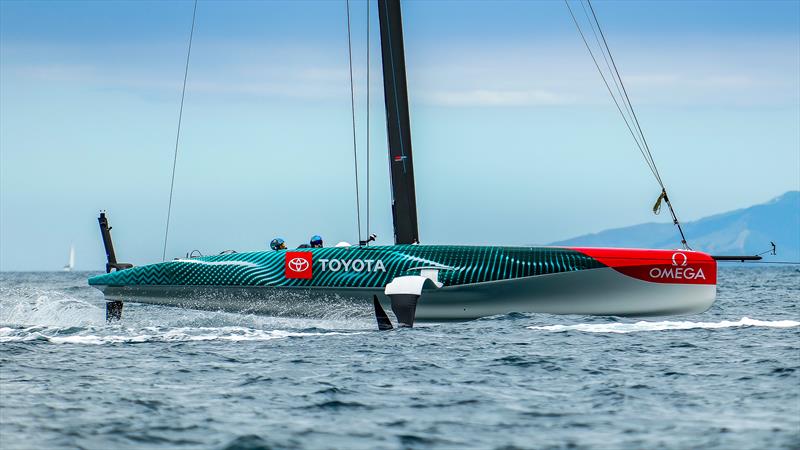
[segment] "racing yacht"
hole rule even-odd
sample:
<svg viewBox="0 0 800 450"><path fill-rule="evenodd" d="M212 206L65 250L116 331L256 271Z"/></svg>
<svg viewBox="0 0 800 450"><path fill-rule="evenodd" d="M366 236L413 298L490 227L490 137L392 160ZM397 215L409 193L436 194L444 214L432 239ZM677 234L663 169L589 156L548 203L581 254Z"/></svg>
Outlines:
<svg viewBox="0 0 800 450"><path fill-rule="evenodd" d="M411 326L415 321L465 320L513 312L594 315L643 316L694 314L707 310L716 299L717 257L689 249L688 244L677 250L601 248L422 245L418 228L400 0L377 0L380 26L382 65L391 180L394 245L371 245L365 241L346 247L295 249L224 254L192 258L188 257L135 267L117 262L105 212L98 218L108 259L107 273L89 278L90 285L104 292L109 319L120 318L123 302L134 302L209 310L291 316L325 316L375 313L379 320L386 317L383 309L391 307L401 325ZM679 226L664 188L658 202L665 201Z"/></svg>

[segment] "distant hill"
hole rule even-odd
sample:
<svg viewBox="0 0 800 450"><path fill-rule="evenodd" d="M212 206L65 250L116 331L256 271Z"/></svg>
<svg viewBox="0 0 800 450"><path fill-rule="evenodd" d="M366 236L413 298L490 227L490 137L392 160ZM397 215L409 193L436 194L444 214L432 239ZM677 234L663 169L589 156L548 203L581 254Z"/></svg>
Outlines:
<svg viewBox="0 0 800 450"><path fill-rule="evenodd" d="M790 191L766 203L707 217L699 220L683 224L688 240L692 248L714 254L737 254L748 255L767 250L770 241L775 241L778 251L778 256L772 259L791 261L800 261L800 191ZM676 228L670 223L646 223L628 227L613 229L552 243L552 245L663 248L676 248L680 241Z"/></svg>

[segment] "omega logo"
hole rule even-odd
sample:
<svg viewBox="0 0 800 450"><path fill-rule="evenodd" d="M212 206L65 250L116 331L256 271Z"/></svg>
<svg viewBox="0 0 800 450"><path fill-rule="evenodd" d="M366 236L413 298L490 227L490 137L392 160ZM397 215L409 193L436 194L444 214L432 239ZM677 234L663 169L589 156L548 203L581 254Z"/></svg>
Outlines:
<svg viewBox="0 0 800 450"><path fill-rule="evenodd" d="M672 255L672 264L675 266L686 266L688 262L688 258L684 253L680 252L677 252ZM682 260L682 261L679 265L678 260Z"/></svg>
<svg viewBox="0 0 800 450"><path fill-rule="evenodd" d="M650 269L649 276L656 279L678 279L693 280L700 279L705 280L706 278L702 268L685 267L688 263L688 259L687 255L681 252L677 252L672 255L672 267L661 268L657 267Z"/></svg>

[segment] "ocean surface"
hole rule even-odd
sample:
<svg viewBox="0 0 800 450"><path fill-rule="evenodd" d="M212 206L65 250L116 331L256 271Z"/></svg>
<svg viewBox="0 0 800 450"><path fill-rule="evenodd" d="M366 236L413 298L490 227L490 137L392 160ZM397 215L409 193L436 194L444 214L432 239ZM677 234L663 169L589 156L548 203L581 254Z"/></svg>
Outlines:
<svg viewBox="0 0 800 450"><path fill-rule="evenodd" d="M460 323L435 324L378 333L371 311L343 313L319 320L263 317L126 304L122 322L106 325L102 295L86 285L86 273L0 273L0 449L86 448L91 449L425 448L684 449L800 449L800 269L793 267L731 265L721 268L717 303L706 314L643 320L600 317L513 314Z"/></svg>

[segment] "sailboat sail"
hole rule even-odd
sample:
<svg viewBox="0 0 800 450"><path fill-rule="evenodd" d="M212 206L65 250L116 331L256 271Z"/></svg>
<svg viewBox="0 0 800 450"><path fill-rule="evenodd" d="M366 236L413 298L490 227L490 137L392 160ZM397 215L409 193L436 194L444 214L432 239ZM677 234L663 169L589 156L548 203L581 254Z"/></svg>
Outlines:
<svg viewBox="0 0 800 450"><path fill-rule="evenodd" d="M74 270L75 262L75 249L74 244L70 246L70 249L68 262L63 268L64 271L70 271Z"/></svg>

